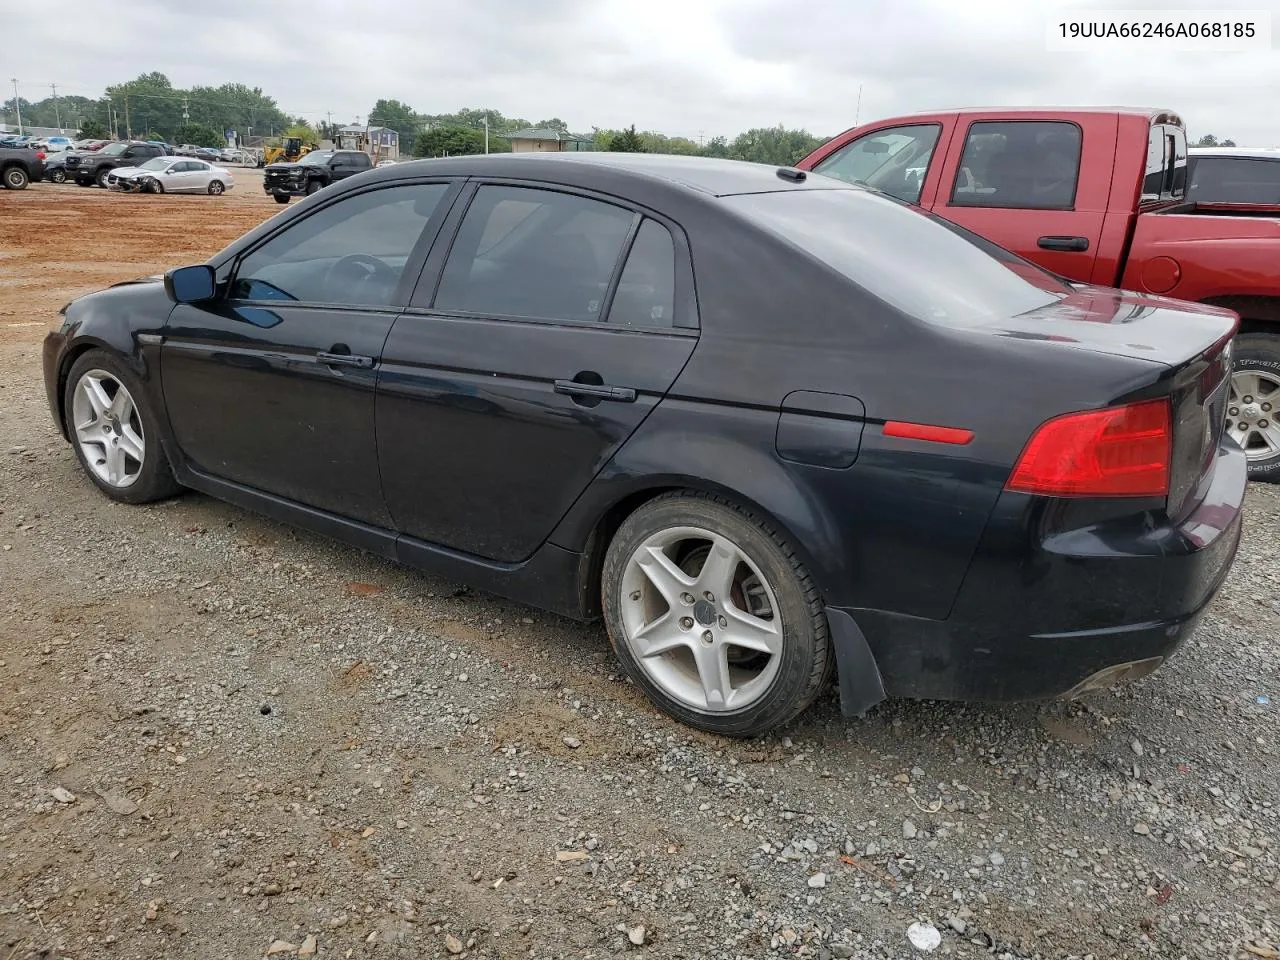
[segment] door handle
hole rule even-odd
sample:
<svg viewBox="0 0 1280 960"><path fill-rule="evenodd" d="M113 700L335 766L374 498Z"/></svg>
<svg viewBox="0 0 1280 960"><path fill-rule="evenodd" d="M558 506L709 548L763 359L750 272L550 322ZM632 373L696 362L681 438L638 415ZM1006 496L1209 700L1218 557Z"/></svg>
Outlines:
<svg viewBox="0 0 1280 960"><path fill-rule="evenodd" d="M1041 236L1037 242L1040 249L1071 252L1081 252L1089 250L1089 241L1086 237L1072 236Z"/></svg>
<svg viewBox="0 0 1280 960"><path fill-rule="evenodd" d="M608 400L620 402L634 402L636 398L636 392L633 388L613 386L602 384L585 383L573 380L557 379L554 383L554 392L576 398L586 398L598 400Z"/></svg>
<svg viewBox="0 0 1280 960"><path fill-rule="evenodd" d="M348 353L340 353L325 351L319 351L316 355L317 361L331 366L349 366L364 369L371 369L375 362L373 357L355 355Z"/></svg>

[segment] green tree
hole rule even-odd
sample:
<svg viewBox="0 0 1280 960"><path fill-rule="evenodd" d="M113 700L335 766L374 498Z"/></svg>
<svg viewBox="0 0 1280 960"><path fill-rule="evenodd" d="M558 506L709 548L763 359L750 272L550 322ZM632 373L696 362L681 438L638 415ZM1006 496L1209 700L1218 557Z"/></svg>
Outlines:
<svg viewBox="0 0 1280 960"><path fill-rule="evenodd" d="M644 141L637 132L634 123L628 128L618 132L609 139L607 150L613 152L630 152L634 153L645 152Z"/></svg>
<svg viewBox="0 0 1280 960"><path fill-rule="evenodd" d="M718 136L713 138L704 145L700 152L703 156L718 158L729 158L729 144L727 140L724 136Z"/></svg>
<svg viewBox="0 0 1280 960"><path fill-rule="evenodd" d="M225 145L225 139L222 133L216 129L206 124L196 123L187 123L177 128L174 134L174 142L178 144L188 144L206 147L219 147Z"/></svg>
<svg viewBox="0 0 1280 960"><path fill-rule="evenodd" d="M569 132L568 124L564 121L557 117L551 118L553 119L540 121L532 126L539 129L551 129L563 134Z"/></svg>
<svg viewBox="0 0 1280 960"><path fill-rule="evenodd" d="M105 124L98 120L93 118L89 118L79 125L79 139L104 139L108 137L109 133Z"/></svg>
<svg viewBox="0 0 1280 960"><path fill-rule="evenodd" d="M304 143L313 144L318 144L322 138L317 130L304 120L296 117L283 132L283 137L297 137L302 139Z"/></svg>
<svg viewBox="0 0 1280 960"><path fill-rule="evenodd" d="M396 131L403 146L411 143L421 124L418 116L412 108L397 100L379 99L368 114L368 122L370 126L383 126Z"/></svg>
<svg viewBox="0 0 1280 960"><path fill-rule="evenodd" d="M1211 147L1219 145L1216 137L1211 134L1205 134L1194 144L1197 146Z"/></svg>
<svg viewBox="0 0 1280 960"><path fill-rule="evenodd" d="M804 130L791 130L779 125L771 128L755 128L738 135L728 147L730 158L780 166L792 166L824 141Z"/></svg>
<svg viewBox="0 0 1280 960"><path fill-rule="evenodd" d="M413 142L413 157L433 157L484 153L484 132L471 127L458 124L452 124L433 127L419 132ZM494 142L491 136L490 149L494 153Z"/></svg>

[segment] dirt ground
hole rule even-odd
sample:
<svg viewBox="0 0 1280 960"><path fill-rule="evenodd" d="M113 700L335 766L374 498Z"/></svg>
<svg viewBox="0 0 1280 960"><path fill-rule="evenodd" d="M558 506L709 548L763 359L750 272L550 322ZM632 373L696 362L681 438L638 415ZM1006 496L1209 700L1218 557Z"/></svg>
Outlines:
<svg viewBox="0 0 1280 960"><path fill-rule="evenodd" d="M1252 958L1280 956L1277 712L1280 695L1280 487L1250 489L1248 525L1236 568L1197 636L1155 676L1082 702L999 706L888 702L858 721L841 718L833 691L787 731L745 744L699 735L656 714L618 673L602 633L433 579L193 494L141 509L109 503L84 479L49 418L40 376L40 342L63 302L104 285L202 259L278 210L247 172L226 197L126 196L50 183L0 195L0 860L0 960L79 958L437 957L904 958L920 954L906 933L917 922L940 935L935 956L1016 958Z"/></svg>

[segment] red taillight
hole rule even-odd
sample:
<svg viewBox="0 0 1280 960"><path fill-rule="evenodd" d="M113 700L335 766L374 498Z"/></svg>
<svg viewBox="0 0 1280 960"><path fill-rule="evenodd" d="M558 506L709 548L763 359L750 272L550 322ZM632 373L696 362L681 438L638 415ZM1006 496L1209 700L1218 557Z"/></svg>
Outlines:
<svg viewBox="0 0 1280 960"><path fill-rule="evenodd" d="M1004 488L1010 491L1058 497L1168 496L1172 434L1170 404L1164 399L1059 416L1041 425L1026 446Z"/></svg>
<svg viewBox="0 0 1280 960"><path fill-rule="evenodd" d="M40 150L37 154L37 158L43 162L46 158L46 153Z"/></svg>

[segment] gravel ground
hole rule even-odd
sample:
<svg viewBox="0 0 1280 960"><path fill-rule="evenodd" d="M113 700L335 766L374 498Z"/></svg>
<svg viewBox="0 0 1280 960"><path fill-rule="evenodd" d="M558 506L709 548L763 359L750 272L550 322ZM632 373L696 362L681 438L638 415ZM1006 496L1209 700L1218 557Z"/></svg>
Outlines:
<svg viewBox="0 0 1280 960"><path fill-rule="evenodd" d="M797 723L768 739L743 743L703 735L661 718L619 674L602 633L430 578L193 494L143 509L109 503L82 476L49 420L39 376L39 343L51 301L79 288L192 259L190 232L170 246L152 245L76 281L21 240L0 272L0 538L0 958L476 957L923 957L907 936L914 923L937 932L936 956L1018 958L1262 958L1280 956L1280 846L1277 842L1277 712L1280 702L1280 487L1251 488L1246 535L1232 576L1195 639L1153 677L1082 702L997 707L891 701L857 722L842 719L833 690ZM183 198L126 198L37 185L0 213L0 235L15 218L72 203L107 236L124 225L157 238ZM186 211L239 217L202 233L209 253L276 205L193 198Z"/></svg>

